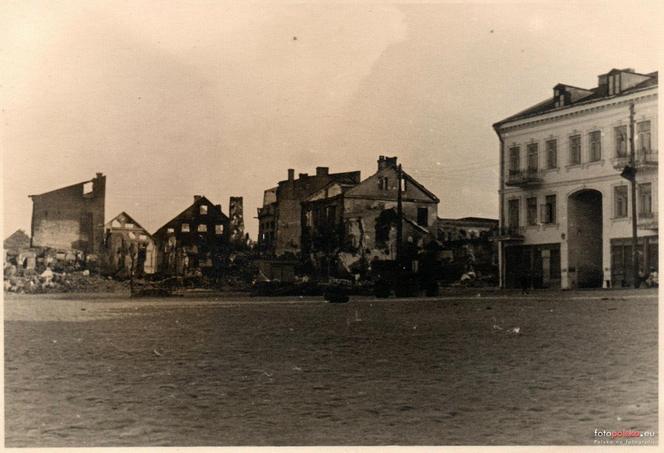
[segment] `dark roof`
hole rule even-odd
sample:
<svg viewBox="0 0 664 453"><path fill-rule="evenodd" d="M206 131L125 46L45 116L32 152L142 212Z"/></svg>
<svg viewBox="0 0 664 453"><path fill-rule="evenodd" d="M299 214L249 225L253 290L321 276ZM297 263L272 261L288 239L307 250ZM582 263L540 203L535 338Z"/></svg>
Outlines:
<svg viewBox="0 0 664 453"><path fill-rule="evenodd" d="M491 227L498 226L498 219L493 219L477 217L466 217L457 219L447 218L442 218L438 218L439 225L444 224L453 225L461 227L464 226L468 227L475 226Z"/></svg>
<svg viewBox="0 0 664 453"><path fill-rule="evenodd" d="M152 235L157 236L161 231L167 228L169 224L177 219L185 216L193 209L205 202L210 206L209 210L209 214L215 214L220 217L224 218L228 221L228 218L222 211L219 206L213 203L208 199L204 196L201 196L193 202L190 206L185 209L179 214L167 222Z"/></svg>
<svg viewBox="0 0 664 453"><path fill-rule="evenodd" d="M488 223L498 223L498 219L489 218L475 217L464 217L457 220L462 221L483 222Z"/></svg>
<svg viewBox="0 0 664 453"><path fill-rule="evenodd" d="M358 184L360 179L361 171L349 171L351 172L329 173L327 175L331 181L346 184ZM300 176L293 180L296 184L303 184L307 182L311 179L315 178L321 175L312 174L308 174L305 176ZM279 181L279 185L288 183L289 179Z"/></svg>
<svg viewBox="0 0 664 453"><path fill-rule="evenodd" d="M555 86L561 86L570 87L590 92L590 94L562 107L556 107L553 96L534 105L516 114L510 116L494 124L494 128L498 127L505 123L516 120L531 117L554 110L560 110L608 98L624 96L640 90L652 87L658 85L658 71L646 74L631 72L632 74L649 77L649 79L643 81L634 86L615 95L607 96L599 86L591 89L584 89L560 83ZM621 72L625 70L618 70L614 69L608 73Z"/></svg>
<svg viewBox="0 0 664 453"><path fill-rule="evenodd" d="M349 172L346 172L330 174L333 179L333 181L348 185L355 185L359 184L361 172L359 171L353 171Z"/></svg>

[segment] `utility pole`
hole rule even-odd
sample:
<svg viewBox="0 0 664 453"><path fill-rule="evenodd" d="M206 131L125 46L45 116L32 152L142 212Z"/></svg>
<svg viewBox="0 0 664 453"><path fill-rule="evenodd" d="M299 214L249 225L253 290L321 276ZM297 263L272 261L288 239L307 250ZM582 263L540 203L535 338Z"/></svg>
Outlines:
<svg viewBox="0 0 664 453"><path fill-rule="evenodd" d="M633 281L634 287L638 288L639 284L638 280L639 272L638 248L637 229L636 187L636 161L634 139L634 103L630 104L629 136L630 152L629 165L631 168L630 176L629 180L631 181L631 203L632 225L632 239Z"/></svg>
<svg viewBox="0 0 664 453"><path fill-rule="evenodd" d="M397 169L397 234L397 238L396 259L399 266L401 266L402 252L402 246L403 228L402 219L403 215L402 208L402 168L401 164L398 164Z"/></svg>

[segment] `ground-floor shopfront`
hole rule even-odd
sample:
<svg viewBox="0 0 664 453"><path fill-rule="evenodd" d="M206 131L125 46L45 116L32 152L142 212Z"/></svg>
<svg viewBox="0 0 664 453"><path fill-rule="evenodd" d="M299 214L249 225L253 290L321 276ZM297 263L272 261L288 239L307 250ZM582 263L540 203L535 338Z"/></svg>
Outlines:
<svg viewBox="0 0 664 453"><path fill-rule="evenodd" d="M505 258L506 270L505 287L512 288L526 286L532 288L561 288L561 261L560 244L543 244L541 245L514 245L505 247Z"/></svg>
<svg viewBox="0 0 664 453"><path fill-rule="evenodd" d="M530 288L582 288L605 287L633 287L633 273L632 238L612 238L610 242L610 263L603 263L602 256L595 254L592 258L581 261L576 257L580 256L577 250L567 250L567 259L561 259L561 244L515 245L504 246L505 269L504 285L508 288L519 288L525 285ZM651 271L659 272L658 261L658 235L639 237L637 251L641 278L646 278ZM567 273L567 282L562 282L561 273ZM610 280L605 277L610 274Z"/></svg>
<svg viewBox="0 0 664 453"><path fill-rule="evenodd" d="M611 287L620 287L633 286L633 270L632 238L611 239ZM651 270L658 272L658 235L638 237L637 252L639 264L639 272L642 278L647 277Z"/></svg>

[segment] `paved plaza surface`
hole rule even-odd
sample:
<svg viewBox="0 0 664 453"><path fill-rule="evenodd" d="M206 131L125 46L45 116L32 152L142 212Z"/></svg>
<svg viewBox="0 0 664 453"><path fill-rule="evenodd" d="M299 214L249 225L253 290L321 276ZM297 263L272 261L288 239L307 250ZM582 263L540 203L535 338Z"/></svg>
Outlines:
<svg viewBox="0 0 664 453"><path fill-rule="evenodd" d="M623 290L535 292L523 297L520 293L473 290L433 298L381 300L358 296L346 304L329 304L318 298L187 297L156 299L130 299L121 295L5 295L5 438L7 447L307 445L431 445L596 444L595 430L632 430L657 432L657 292L653 290Z"/></svg>

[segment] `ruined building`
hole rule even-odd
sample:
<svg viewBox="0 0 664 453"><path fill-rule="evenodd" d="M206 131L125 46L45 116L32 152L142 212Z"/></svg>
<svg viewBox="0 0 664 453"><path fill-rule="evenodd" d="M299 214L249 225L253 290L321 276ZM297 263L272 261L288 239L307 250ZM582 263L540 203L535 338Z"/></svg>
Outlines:
<svg viewBox="0 0 664 453"><path fill-rule="evenodd" d="M35 253L30 250L30 237L21 229L19 229L3 241L4 259L4 264L12 264L22 266L25 268L34 268L35 264Z"/></svg>
<svg viewBox="0 0 664 453"><path fill-rule="evenodd" d="M360 180L360 172L329 173L329 167L317 167L314 176L301 172L296 180L293 168L288 170L288 180L280 181L276 188L266 190L263 207L258 209L259 227L259 247L267 254L278 256L299 254L301 250L300 242L301 238L301 203L313 193L333 182L337 182L341 184L358 184Z"/></svg>
<svg viewBox="0 0 664 453"><path fill-rule="evenodd" d="M29 196L33 202L31 233L32 247L48 247L56 249L73 250L79 250L87 254L99 254L103 249L104 231L105 195L105 183L106 177L101 173L97 173L94 179L51 191L42 194Z"/></svg>
<svg viewBox="0 0 664 453"><path fill-rule="evenodd" d="M639 269L647 273L658 268L658 149L658 72L640 74L631 69L614 69L598 76L596 87L585 89L557 83L542 102L494 124L500 145L500 282L502 287L515 287L526 283L533 286L562 288L624 286L632 283L632 219L637 223ZM622 175L630 160L632 142L635 155L632 172ZM630 195L633 183L637 184L635 204Z"/></svg>
<svg viewBox="0 0 664 453"><path fill-rule="evenodd" d="M105 224L103 267L104 272L109 275L128 276L133 265L135 275L155 273L156 261L156 255L155 242L150 234L126 212L122 212Z"/></svg>
<svg viewBox="0 0 664 453"><path fill-rule="evenodd" d="M444 279L448 281L457 281L463 273L471 270L485 277L490 277L491 281L497 283L497 266L498 260L496 235L498 231L498 219L471 217L465 217L459 219L439 218L437 224L437 238L440 244L439 255L442 263L446 265Z"/></svg>
<svg viewBox="0 0 664 453"><path fill-rule="evenodd" d="M265 255L273 255L275 250L276 228L277 194L277 187L264 190L263 205L257 209L258 213L257 217L259 225L258 242L257 240L258 250Z"/></svg>
<svg viewBox="0 0 664 453"><path fill-rule="evenodd" d="M399 218L397 211L399 177L396 157L379 156L377 172L361 182L345 181L332 181L309 195L302 203L302 221L301 236L303 256L313 264L314 268L331 273L338 270L348 272L354 267L363 266L375 260L395 260L397 251L397 233ZM422 248L426 243L435 240L438 198L403 170L401 176L402 222L402 241L412 247Z"/></svg>
<svg viewBox="0 0 664 453"><path fill-rule="evenodd" d="M21 252L22 250L30 248L30 238L21 228L12 234L3 241L3 247L6 253L10 252L15 254Z"/></svg>
<svg viewBox="0 0 664 453"><path fill-rule="evenodd" d="M229 208L229 216L230 240L233 245L240 245L246 243L244 230L243 209L243 197L230 197Z"/></svg>
<svg viewBox="0 0 664 453"><path fill-rule="evenodd" d="M228 254L229 248L229 230L230 220L222 211L221 205L213 203L204 196L195 195L193 204L160 228L153 236L157 245L157 268L158 272L169 275L198 275L215 276L220 273Z"/></svg>

